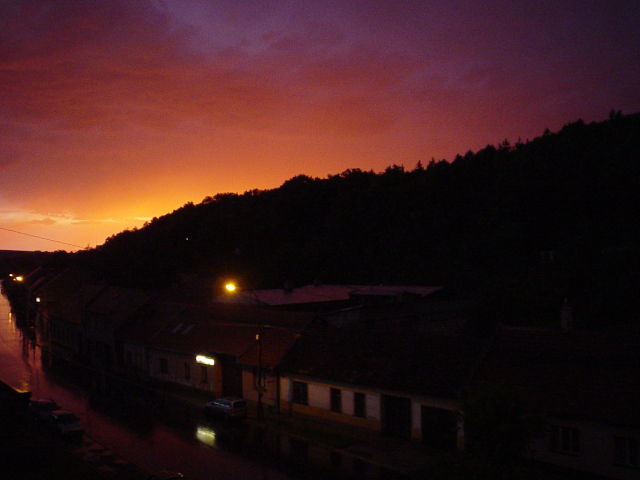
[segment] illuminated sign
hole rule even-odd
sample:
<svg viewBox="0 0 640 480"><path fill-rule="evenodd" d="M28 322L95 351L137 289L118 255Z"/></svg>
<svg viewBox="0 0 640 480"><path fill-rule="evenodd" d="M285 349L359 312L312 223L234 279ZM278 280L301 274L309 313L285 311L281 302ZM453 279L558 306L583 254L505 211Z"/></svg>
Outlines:
<svg viewBox="0 0 640 480"><path fill-rule="evenodd" d="M202 355L198 355L197 357L196 355L196 362L201 364L208 365L213 365L215 364L215 360L213 358Z"/></svg>

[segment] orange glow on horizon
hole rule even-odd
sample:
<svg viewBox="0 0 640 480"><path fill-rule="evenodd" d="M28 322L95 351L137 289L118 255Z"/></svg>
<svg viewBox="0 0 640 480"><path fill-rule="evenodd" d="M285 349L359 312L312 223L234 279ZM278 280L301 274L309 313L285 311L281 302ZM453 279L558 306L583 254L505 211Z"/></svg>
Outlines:
<svg viewBox="0 0 640 480"><path fill-rule="evenodd" d="M629 114L640 110L640 91L628 87L637 83L636 58L640 33L635 22L640 12L637 2L602 2L591 9L576 9L561 3L503 8L469 0L463 10L444 0L405 2L391 8L383 2L331 3L302 0L287 5L240 4L231 0L217 2L117 0L95 4L83 2L21 3L4 11L6 29L0 37L0 136L0 250L68 250L99 245L108 237L219 193L272 189L299 174L322 178L356 168L381 172L394 163L411 170L419 162L446 159L499 142L531 139L579 118L589 121L604 119L612 106ZM573 45L594 45L598 48L584 50Z"/></svg>

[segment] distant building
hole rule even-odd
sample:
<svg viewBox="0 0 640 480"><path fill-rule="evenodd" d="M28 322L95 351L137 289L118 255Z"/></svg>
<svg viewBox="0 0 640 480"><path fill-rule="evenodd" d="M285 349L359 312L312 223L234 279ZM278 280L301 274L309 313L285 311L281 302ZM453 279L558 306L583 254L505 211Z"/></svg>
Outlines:
<svg viewBox="0 0 640 480"><path fill-rule="evenodd" d="M580 471L623 480L638 479L640 474L640 410L637 405L640 398L640 325L630 325L606 331L589 331L554 329L533 329L501 327L497 330L493 343L476 372L471 387L478 388L493 385L507 387L520 394L546 422L546 437L534 441L526 454L533 459Z"/></svg>

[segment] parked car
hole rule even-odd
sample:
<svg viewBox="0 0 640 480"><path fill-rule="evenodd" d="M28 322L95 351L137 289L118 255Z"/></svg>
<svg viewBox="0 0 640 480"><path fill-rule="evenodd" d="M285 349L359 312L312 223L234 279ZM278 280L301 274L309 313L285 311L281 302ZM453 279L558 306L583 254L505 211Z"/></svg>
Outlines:
<svg viewBox="0 0 640 480"><path fill-rule="evenodd" d="M65 437L82 436L84 432L84 427L78 417L72 412L64 410L57 410L52 412L48 418L49 425L54 432Z"/></svg>
<svg viewBox="0 0 640 480"><path fill-rule="evenodd" d="M221 397L210 402L205 405L205 412L210 415L215 416L221 416L225 418L246 418L248 411L246 399L235 397Z"/></svg>
<svg viewBox="0 0 640 480"><path fill-rule="evenodd" d="M60 410L60 406L52 399L45 399L40 399L31 401L29 407L31 412L40 420L46 420L50 415L53 411Z"/></svg>

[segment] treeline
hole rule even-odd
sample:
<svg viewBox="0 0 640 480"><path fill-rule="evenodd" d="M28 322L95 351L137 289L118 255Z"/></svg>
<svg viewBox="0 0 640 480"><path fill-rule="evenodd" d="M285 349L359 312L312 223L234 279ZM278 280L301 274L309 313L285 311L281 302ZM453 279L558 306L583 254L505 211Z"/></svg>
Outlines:
<svg viewBox="0 0 640 480"><path fill-rule="evenodd" d="M271 190L218 194L197 204L190 203L135 230L122 232L109 238L103 246L69 255L59 255L55 261L81 263L110 283L131 286L165 286L174 283L181 273L199 274L213 284L222 277L233 276L252 288L270 288L315 282L330 283L452 285L477 296L477 314L513 324L541 324L557 322L561 304L568 298L574 307L576 324L586 326L635 321L640 310L640 245L640 114L626 115L613 111L607 121L587 124L582 121L570 123L556 133L547 132L532 141L505 142L457 157L452 162L432 160L409 169L394 164L381 173L352 169L323 179L300 175Z"/></svg>

